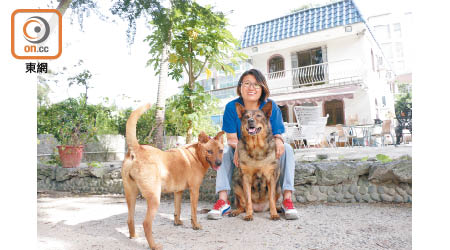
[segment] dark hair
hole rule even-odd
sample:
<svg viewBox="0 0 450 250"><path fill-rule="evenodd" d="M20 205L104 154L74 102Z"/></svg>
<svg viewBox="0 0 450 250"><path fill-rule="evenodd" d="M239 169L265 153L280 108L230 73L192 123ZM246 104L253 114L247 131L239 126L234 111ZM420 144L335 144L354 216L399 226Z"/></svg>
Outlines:
<svg viewBox="0 0 450 250"><path fill-rule="evenodd" d="M253 75L255 78L257 82L261 87L262 92L259 101L263 102L264 101L270 96L270 92L265 78L264 76L259 70L255 69L252 69L245 71L241 76L238 83L237 90L237 95L241 97L241 89L243 78L248 75Z"/></svg>

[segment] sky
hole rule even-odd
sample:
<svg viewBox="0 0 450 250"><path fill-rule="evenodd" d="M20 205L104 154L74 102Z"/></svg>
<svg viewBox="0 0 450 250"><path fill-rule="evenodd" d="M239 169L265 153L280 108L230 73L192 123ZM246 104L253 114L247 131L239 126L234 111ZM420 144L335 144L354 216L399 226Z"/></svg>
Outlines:
<svg viewBox="0 0 450 250"><path fill-rule="evenodd" d="M109 1L99 1L100 11L109 18L105 21L101 20L97 15L91 12L89 17L84 18L82 31L76 16L68 9L63 18L63 51L60 58L48 62L50 68L56 71L65 73L52 79L59 79L59 83L49 82L52 91L49 95L52 102L57 102L69 97L76 97L84 90L80 87L68 87L67 77L71 77L85 69L90 70L93 75L91 82L93 88L88 91L89 100L95 103L102 101L104 97L108 97L111 102L115 102L120 107L136 107L141 102L156 102L158 76L155 75L152 67L146 67L146 63L150 57L148 53L150 46L142 40L152 31L143 18L138 21L135 42L128 47L126 35L127 23L111 14L109 10L110 5ZM276 2L264 0L254 1L231 0L223 1L200 0L196 1L203 5L213 5L215 9L226 13L230 24L229 29L237 39L240 39L246 26L262 22L288 14L291 10L309 3L323 4L327 2L322 0L310 1L301 0L297 1L277 0ZM402 10L406 1L382 1L354 0L364 16L369 16L377 13L395 10ZM56 8L58 2L44 1L30 1L26 8ZM167 87L166 96L178 93L177 83L171 79ZM84 60L82 66L74 67L79 60ZM63 67L68 69L63 71Z"/></svg>

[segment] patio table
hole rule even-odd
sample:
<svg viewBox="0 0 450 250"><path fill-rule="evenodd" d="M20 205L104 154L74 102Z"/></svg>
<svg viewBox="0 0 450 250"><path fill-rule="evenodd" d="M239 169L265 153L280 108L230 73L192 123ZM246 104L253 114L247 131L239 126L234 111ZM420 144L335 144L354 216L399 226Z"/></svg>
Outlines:
<svg viewBox="0 0 450 250"><path fill-rule="evenodd" d="M372 132L375 127L380 126L376 124L358 124L356 125L343 125L343 127L347 128L349 132L352 131L351 133L355 134L358 128L362 130L363 138L362 146L371 146L371 140L370 142ZM354 141L358 138L353 138L352 141L352 145L354 145Z"/></svg>

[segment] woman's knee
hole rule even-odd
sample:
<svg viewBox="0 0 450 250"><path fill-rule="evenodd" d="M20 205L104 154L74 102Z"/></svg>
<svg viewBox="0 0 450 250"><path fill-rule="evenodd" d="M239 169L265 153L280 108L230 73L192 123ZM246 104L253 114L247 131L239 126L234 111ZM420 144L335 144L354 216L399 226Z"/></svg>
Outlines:
<svg viewBox="0 0 450 250"><path fill-rule="evenodd" d="M231 146L227 145L225 145L224 148L223 158L228 157L228 158L232 158L234 155L234 150Z"/></svg>
<svg viewBox="0 0 450 250"><path fill-rule="evenodd" d="M232 169L233 163L234 153L234 149L228 145L225 145L224 150L222 162L221 167L222 168L228 172L231 167Z"/></svg>
<svg viewBox="0 0 450 250"><path fill-rule="evenodd" d="M293 149L291 145L287 143L284 143L285 151L285 153L290 154L292 154L293 156L294 153Z"/></svg>

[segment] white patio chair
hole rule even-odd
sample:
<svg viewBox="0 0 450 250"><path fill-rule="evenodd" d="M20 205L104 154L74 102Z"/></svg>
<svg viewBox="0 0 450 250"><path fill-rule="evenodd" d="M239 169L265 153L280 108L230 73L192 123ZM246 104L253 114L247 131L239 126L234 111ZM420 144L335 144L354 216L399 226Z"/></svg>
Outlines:
<svg viewBox="0 0 450 250"><path fill-rule="evenodd" d="M317 139L316 129L317 125L304 125L300 126L300 128L294 123L284 123L286 131L284 135L284 138L286 142L294 144L294 148L299 149L303 144L304 146L309 148L310 142L311 142ZM305 144L304 140L305 141L306 139L307 143Z"/></svg>
<svg viewBox="0 0 450 250"><path fill-rule="evenodd" d="M390 120L384 120L380 130L379 128L371 134L371 137L380 138L381 138L381 146L385 146L385 136L389 135L393 144L395 143L394 140L395 140L393 135L391 131L392 131L392 127L391 125L392 121Z"/></svg>
<svg viewBox="0 0 450 250"><path fill-rule="evenodd" d="M336 125L337 133L337 140L336 138L335 143L342 142L344 142L344 147L349 145L348 141L349 139L347 132L344 129L341 123Z"/></svg>
<svg viewBox="0 0 450 250"><path fill-rule="evenodd" d="M327 141L328 145L332 146L331 139L330 137L326 136L325 135L325 130L329 114L328 114L324 117L319 117L318 120L315 121L311 121L308 125L314 125L315 127L316 141L320 144L322 143L324 139Z"/></svg>
<svg viewBox="0 0 450 250"><path fill-rule="evenodd" d="M349 128L347 133L347 137L351 139L352 143L352 146L364 146L365 144L366 134L365 136L364 129L362 128L354 126L356 127L353 127L353 126Z"/></svg>
<svg viewBox="0 0 450 250"><path fill-rule="evenodd" d="M285 128L285 132L283 135L285 142L289 144L293 144L294 145L294 149L296 149L300 148L300 132L298 128L296 123L284 123Z"/></svg>
<svg viewBox="0 0 450 250"><path fill-rule="evenodd" d="M294 111L297 121L298 124L301 125L309 124L310 122L319 120L321 116L322 118L321 112L322 108L319 106L294 106Z"/></svg>

